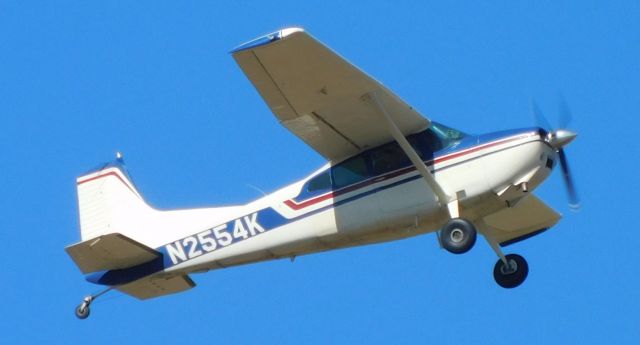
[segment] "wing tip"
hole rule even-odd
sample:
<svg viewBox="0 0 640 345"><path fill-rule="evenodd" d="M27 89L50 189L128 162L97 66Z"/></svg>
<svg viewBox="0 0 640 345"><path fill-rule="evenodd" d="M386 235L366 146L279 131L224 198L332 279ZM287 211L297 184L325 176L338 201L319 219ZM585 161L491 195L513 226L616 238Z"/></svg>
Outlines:
<svg viewBox="0 0 640 345"><path fill-rule="evenodd" d="M300 27L288 27L259 37L251 40L240 45L231 50L229 54L232 54L247 50L253 49L260 46L266 45L273 42L280 40L293 34L299 32L304 32L304 29Z"/></svg>

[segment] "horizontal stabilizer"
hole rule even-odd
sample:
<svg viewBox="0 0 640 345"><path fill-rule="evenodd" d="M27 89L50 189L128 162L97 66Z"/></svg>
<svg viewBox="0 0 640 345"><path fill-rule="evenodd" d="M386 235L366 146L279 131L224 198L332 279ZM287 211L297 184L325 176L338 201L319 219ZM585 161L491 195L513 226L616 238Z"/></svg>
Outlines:
<svg viewBox="0 0 640 345"><path fill-rule="evenodd" d="M167 277L159 276L154 276L145 278L117 287L118 290L124 293L143 300L180 292L193 288L196 284L186 275L182 276Z"/></svg>
<svg viewBox="0 0 640 345"><path fill-rule="evenodd" d="M130 238L118 233L110 233L112 234L103 235L93 239L75 244L65 249L83 273L88 273L105 270L121 269L135 266L153 260L162 254Z"/></svg>

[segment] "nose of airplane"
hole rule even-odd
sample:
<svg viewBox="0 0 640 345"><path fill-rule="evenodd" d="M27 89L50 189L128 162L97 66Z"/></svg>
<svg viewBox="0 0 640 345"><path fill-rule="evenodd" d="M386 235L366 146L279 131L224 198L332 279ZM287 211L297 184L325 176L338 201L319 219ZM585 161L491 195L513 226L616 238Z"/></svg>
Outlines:
<svg viewBox="0 0 640 345"><path fill-rule="evenodd" d="M560 129L549 133L546 139L549 144L554 148L558 150L569 144L571 142L577 137L577 133L564 129Z"/></svg>

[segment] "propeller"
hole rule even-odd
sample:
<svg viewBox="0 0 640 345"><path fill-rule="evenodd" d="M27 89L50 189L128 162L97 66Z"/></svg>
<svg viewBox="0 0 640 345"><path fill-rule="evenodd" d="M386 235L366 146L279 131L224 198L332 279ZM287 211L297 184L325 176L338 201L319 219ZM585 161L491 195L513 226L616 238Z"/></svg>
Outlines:
<svg viewBox="0 0 640 345"><path fill-rule="evenodd" d="M569 107L562 96L559 105L559 128L553 128L543 114L536 102L532 99L532 112L535 119L539 126L546 130L548 134L545 139L557 152L569 202L569 207L575 210L579 209L580 205L580 200L570 170L566 154L563 148L576 138L576 133L566 129L571 121L572 117Z"/></svg>

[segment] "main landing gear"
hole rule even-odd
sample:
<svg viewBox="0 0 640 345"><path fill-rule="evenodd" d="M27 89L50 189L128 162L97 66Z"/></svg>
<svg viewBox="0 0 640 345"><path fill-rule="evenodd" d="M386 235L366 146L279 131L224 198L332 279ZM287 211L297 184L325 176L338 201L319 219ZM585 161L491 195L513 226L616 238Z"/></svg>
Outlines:
<svg viewBox="0 0 640 345"><path fill-rule="evenodd" d="M111 287L104 290L97 294L93 295L89 295L84 298L81 304L78 305L75 309L75 314L78 319L87 319L90 314L90 306L91 304L95 299L113 289Z"/></svg>
<svg viewBox="0 0 640 345"><path fill-rule="evenodd" d="M515 254L504 255L498 243L494 240L492 236L483 232L484 236L499 258L495 265L493 275L497 284L504 288L514 288L522 284L525 280L528 274L528 265L526 261L522 256ZM448 251L455 254L460 254L468 252L475 244L477 235L477 231L474 225L470 222L461 218L451 218L442 228L439 234L439 238L441 246Z"/></svg>
<svg viewBox="0 0 640 345"><path fill-rule="evenodd" d="M457 254L465 253L473 247L476 241L477 231L471 222L461 218L454 218L449 220L441 230L440 235L441 244L443 248L452 253Z"/></svg>

